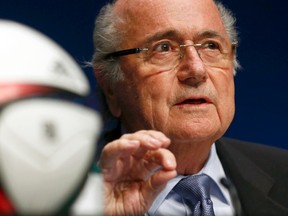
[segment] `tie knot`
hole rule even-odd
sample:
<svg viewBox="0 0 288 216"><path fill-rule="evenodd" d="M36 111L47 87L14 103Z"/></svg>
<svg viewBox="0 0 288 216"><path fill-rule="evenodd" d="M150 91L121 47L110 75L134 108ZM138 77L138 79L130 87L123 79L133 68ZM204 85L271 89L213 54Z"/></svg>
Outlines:
<svg viewBox="0 0 288 216"><path fill-rule="evenodd" d="M183 179L179 181L177 185L173 188L174 191L179 194L190 207L193 212L199 212L199 214L192 214L195 215L201 215L201 211L203 216L204 215L214 215L213 210L212 202L210 199L210 190L211 184L213 181L208 175L204 174L199 174L201 175L195 175L183 178ZM208 214L203 214L205 211Z"/></svg>
<svg viewBox="0 0 288 216"><path fill-rule="evenodd" d="M199 201L204 200L208 198L210 198L210 190L211 184L213 180L208 176L205 174L201 174L199 175L195 175L184 178L174 187L174 191L183 196L187 199L187 198L191 199L193 197Z"/></svg>

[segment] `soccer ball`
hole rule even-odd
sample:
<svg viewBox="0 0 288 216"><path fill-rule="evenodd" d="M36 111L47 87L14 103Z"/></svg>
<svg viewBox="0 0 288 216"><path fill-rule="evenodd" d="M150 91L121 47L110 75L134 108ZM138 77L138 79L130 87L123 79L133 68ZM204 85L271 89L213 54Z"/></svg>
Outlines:
<svg viewBox="0 0 288 216"><path fill-rule="evenodd" d="M26 215L56 215L65 212L77 198L86 182L88 174L93 165L97 142L102 127L99 113L78 101L84 100L90 91L88 80L81 69L68 53L52 40L36 30L22 24L6 20L0 20L0 120L0 213ZM102 203L101 196L98 201Z"/></svg>

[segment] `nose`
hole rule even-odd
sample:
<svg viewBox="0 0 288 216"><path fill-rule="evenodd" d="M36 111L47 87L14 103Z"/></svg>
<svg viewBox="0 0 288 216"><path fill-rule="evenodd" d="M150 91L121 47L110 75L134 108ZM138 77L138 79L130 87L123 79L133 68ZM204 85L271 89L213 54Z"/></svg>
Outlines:
<svg viewBox="0 0 288 216"><path fill-rule="evenodd" d="M182 48L182 52L183 54L181 60L180 66L177 73L178 78L181 82L185 82L187 84L195 86L199 85L207 80L208 77L207 70L196 49L198 49L192 45L187 45L183 47Z"/></svg>

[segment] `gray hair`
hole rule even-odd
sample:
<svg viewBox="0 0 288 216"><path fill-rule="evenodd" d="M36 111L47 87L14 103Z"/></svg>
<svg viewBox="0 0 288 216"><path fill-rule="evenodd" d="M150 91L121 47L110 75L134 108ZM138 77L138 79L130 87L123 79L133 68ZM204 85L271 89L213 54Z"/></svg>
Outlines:
<svg viewBox="0 0 288 216"><path fill-rule="evenodd" d="M236 19L230 10L224 6L221 2L217 2L217 1L215 2L219 12L224 26L226 30L228 36L232 42L234 42L238 43L239 41L238 36L238 32L236 26ZM234 61L233 60L234 71L234 75L236 75L236 70L240 68L242 68L241 67L237 58L237 54L235 50Z"/></svg>
<svg viewBox="0 0 288 216"><path fill-rule="evenodd" d="M114 82L123 79L123 74L121 70L120 66L117 60L113 59L106 59L105 56L109 53L116 51L116 50L119 45L121 40L123 39L122 34L123 32L116 28L117 24L124 22L123 18L115 13L117 13L113 8L113 4L108 4L102 8L96 20L95 25L93 36L95 50L92 61L92 65L95 71L97 71L98 75L110 82ZM231 41L234 42L238 41L238 34L235 23L237 22L230 10L225 7L222 3L215 1L216 4L223 22L223 24ZM240 66L237 59L236 53L235 51L234 66L234 75L236 71Z"/></svg>

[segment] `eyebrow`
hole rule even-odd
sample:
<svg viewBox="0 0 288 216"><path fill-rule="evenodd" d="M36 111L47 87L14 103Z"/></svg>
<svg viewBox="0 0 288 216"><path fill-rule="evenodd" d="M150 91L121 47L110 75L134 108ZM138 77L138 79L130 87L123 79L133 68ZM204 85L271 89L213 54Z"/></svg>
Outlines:
<svg viewBox="0 0 288 216"><path fill-rule="evenodd" d="M181 33L178 31L174 29L169 29L164 31L158 32L156 33L148 36L144 41L145 44L148 44L154 41L156 41L166 38L180 38Z"/></svg>
<svg viewBox="0 0 288 216"><path fill-rule="evenodd" d="M197 37L200 38L219 38L220 40L227 41L227 38L226 38L218 32L213 30L208 30L201 32L197 34Z"/></svg>

